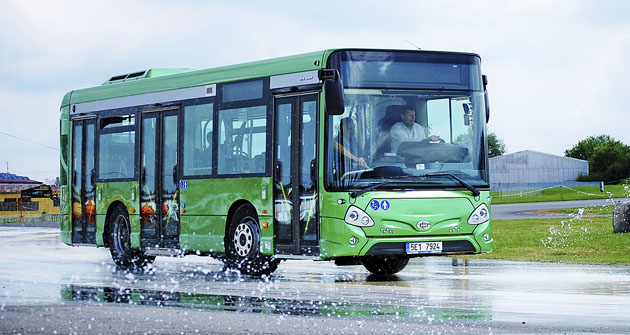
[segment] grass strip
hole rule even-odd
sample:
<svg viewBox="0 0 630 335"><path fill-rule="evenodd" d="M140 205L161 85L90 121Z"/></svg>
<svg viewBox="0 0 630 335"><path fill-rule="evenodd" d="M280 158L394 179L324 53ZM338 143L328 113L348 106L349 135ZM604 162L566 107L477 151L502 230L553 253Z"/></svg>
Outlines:
<svg viewBox="0 0 630 335"><path fill-rule="evenodd" d="M630 233L620 234L613 233L611 217L579 217L573 218L498 220L493 220L493 231L495 240L494 251L489 254L471 256L477 258L498 259L528 261L538 261L591 264L619 264L630 265Z"/></svg>

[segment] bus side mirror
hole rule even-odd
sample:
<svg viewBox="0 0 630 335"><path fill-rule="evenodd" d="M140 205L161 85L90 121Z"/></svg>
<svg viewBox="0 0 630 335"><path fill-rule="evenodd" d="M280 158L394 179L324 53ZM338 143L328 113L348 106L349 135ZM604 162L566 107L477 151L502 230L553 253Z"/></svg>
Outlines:
<svg viewBox="0 0 630 335"><path fill-rule="evenodd" d="M324 81L323 88L325 96L326 112L329 115L342 115L344 112L344 90L343 83L340 77L338 72L335 70L329 70L325 72L334 71L334 75L328 75L328 73L324 73L325 78Z"/></svg>
<svg viewBox="0 0 630 335"><path fill-rule="evenodd" d="M484 97L486 113L486 123L488 123L490 116L490 109L489 102L488 93L487 89L488 79L486 75L482 75L483 84L484 92Z"/></svg>
<svg viewBox="0 0 630 335"><path fill-rule="evenodd" d="M468 104L463 104L464 114L464 124L467 126L469 126L471 122L471 116L472 112Z"/></svg>

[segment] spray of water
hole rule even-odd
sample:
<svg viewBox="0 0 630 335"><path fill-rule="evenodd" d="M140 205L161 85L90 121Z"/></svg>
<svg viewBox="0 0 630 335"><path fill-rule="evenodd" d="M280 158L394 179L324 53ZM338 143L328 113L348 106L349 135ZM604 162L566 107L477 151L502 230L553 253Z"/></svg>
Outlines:
<svg viewBox="0 0 630 335"><path fill-rule="evenodd" d="M549 235L542 239L541 238L542 245L549 249L560 250L572 246L580 241L580 237L590 233L591 231L588 226L591 221L585 213L592 212L598 213L598 207L599 207L600 211L606 206L592 206L594 207L588 207L578 208L576 212L569 214L569 219L565 220L562 220L559 227L555 226L549 227ZM608 196L607 203L608 205L615 204L615 200L611 192L606 192ZM623 189L627 198L630 198L630 185L624 185Z"/></svg>

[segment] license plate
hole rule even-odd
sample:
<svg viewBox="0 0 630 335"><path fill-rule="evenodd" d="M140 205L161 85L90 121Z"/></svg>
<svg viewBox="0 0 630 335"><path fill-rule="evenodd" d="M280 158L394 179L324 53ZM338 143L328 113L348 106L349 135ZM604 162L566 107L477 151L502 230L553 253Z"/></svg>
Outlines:
<svg viewBox="0 0 630 335"><path fill-rule="evenodd" d="M440 241L438 242L406 242L406 253L409 254L438 253L442 253L442 242Z"/></svg>

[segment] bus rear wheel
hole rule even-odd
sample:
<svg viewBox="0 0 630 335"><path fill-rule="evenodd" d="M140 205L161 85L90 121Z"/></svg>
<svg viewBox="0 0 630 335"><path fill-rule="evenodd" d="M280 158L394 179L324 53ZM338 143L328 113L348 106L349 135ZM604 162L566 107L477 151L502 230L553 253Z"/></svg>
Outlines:
<svg viewBox="0 0 630 335"><path fill-rule="evenodd" d="M274 272L277 268L279 261L271 257L263 255L260 251L260 245L261 235L256 213L254 208L248 205L243 205L236 210L230 222L225 242L226 250L226 255L225 264L227 268L239 271L243 274L254 275L269 275Z"/></svg>
<svg viewBox="0 0 630 335"><path fill-rule="evenodd" d="M110 225L109 246L113 261L120 269L138 269L154 262L155 256L146 256L140 250L131 248L130 234L131 230L128 213L122 206L118 206L113 211Z"/></svg>
<svg viewBox="0 0 630 335"><path fill-rule="evenodd" d="M403 256L366 256L361 259L362 263L366 269L370 272L375 275L392 275L399 272L405 268L409 261L409 257Z"/></svg>

